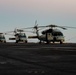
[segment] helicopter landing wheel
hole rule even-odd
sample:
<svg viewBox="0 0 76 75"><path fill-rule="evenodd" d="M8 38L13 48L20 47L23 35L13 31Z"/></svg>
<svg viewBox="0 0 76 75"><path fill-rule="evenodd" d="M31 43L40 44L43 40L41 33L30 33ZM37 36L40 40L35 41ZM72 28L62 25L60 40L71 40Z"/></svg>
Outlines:
<svg viewBox="0 0 76 75"><path fill-rule="evenodd" d="M41 41L38 43L41 44Z"/></svg>
<svg viewBox="0 0 76 75"><path fill-rule="evenodd" d="M27 43L27 41L24 42Z"/></svg>
<svg viewBox="0 0 76 75"><path fill-rule="evenodd" d="M17 43L20 41L16 40L16 44Z"/></svg>
<svg viewBox="0 0 76 75"><path fill-rule="evenodd" d="M63 42L64 41L60 40L60 44L63 44Z"/></svg>
<svg viewBox="0 0 76 75"><path fill-rule="evenodd" d="M6 41L3 42L6 43Z"/></svg>
<svg viewBox="0 0 76 75"><path fill-rule="evenodd" d="M55 43L55 41L52 42Z"/></svg>
<svg viewBox="0 0 76 75"><path fill-rule="evenodd" d="M46 44L50 44L51 43L47 40Z"/></svg>

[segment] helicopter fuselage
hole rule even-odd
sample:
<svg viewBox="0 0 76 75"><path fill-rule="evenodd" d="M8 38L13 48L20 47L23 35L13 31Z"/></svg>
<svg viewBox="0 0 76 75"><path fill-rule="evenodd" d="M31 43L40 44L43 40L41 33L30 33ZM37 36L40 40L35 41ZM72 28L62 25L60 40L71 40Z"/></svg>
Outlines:
<svg viewBox="0 0 76 75"><path fill-rule="evenodd" d="M50 30L43 31L41 36L40 36L37 38L41 41L44 41L49 43L50 42L54 42L52 43L57 42L63 43L64 41L64 37L62 32L60 31L53 30L49 29Z"/></svg>
<svg viewBox="0 0 76 75"><path fill-rule="evenodd" d="M26 33L18 33L16 34L15 35L16 43L21 42L21 41L27 43L27 38L25 34Z"/></svg>

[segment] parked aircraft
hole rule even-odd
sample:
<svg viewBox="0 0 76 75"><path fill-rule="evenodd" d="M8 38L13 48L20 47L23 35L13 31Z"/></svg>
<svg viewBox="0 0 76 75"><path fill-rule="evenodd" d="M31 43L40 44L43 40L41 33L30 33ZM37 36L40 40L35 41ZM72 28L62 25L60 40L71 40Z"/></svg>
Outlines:
<svg viewBox="0 0 76 75"><path fill-rule="evenodd" d="M0 33L0 42L5 43L6 43L6 41L4 33Z"/></svg>
<svg viewBox="0 0 76 75"><path fill-rule="evenodd" d="M35 21L35 26L34 27L30 27L24 28L22 29L34 29L35 31L36 36L31 36L33 35L29 36L28 37L28 38L32 38L35 39L36 38L40 40L39 44L40 43L44 42L49 43L54 42L52 43L59 42L60 42L60 44L64 43L65 39L64 35L63 35L62 31L61 31L57 28L60 28L64 30L66 30L68 28L75 28L76 30L76 27L72 27L64 26L60 26L52 24L44 26L38 26L37 21ZM46 29L41 32L40 31L41 30L45 28L49 28L47 29ZM40 33L39 34L39 32L40 32ZM41 36L40 34L41 33Z"/></svg>
<svg viewBox="0 0 76 75"><path fill-rule="evenodd" d="M10 31L5 34L8 35L12 35L16 38L11 37L11 38L8 39L10 40L16 40L16 43L20 42L27 43L27 37L23 30L17 29L13 30L15 31Z"/></svg>

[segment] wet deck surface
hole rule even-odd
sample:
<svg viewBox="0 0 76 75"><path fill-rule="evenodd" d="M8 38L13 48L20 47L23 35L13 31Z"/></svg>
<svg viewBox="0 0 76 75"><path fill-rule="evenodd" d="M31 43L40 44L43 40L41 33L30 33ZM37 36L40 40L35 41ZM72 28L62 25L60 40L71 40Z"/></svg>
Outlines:
<svg viewBox="0 0 76 75"><path fill-rule="evenodd" d="M3 75L28 75L26 74L33 75L76 75L76 46L75 42L74 44L70 43L66 44L42 44L30 43L26 44L22 43L15 44L17 43L0 43L0 74Z"/></svg>

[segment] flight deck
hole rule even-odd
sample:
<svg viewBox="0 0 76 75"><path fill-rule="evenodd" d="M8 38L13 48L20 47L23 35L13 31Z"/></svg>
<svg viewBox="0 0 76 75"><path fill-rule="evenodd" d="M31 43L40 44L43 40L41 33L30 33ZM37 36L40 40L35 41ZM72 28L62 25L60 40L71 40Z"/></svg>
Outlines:
<svg viewBox="0 0 76 75"><path fill-rule="evenodd" d="M76 43L71 43L57 44L59 43L53 44L54 43L50 44L46 44L30 43L0 43L0 74L3 75L28 75L26 74L33 75L76 75Z"/></svg>

